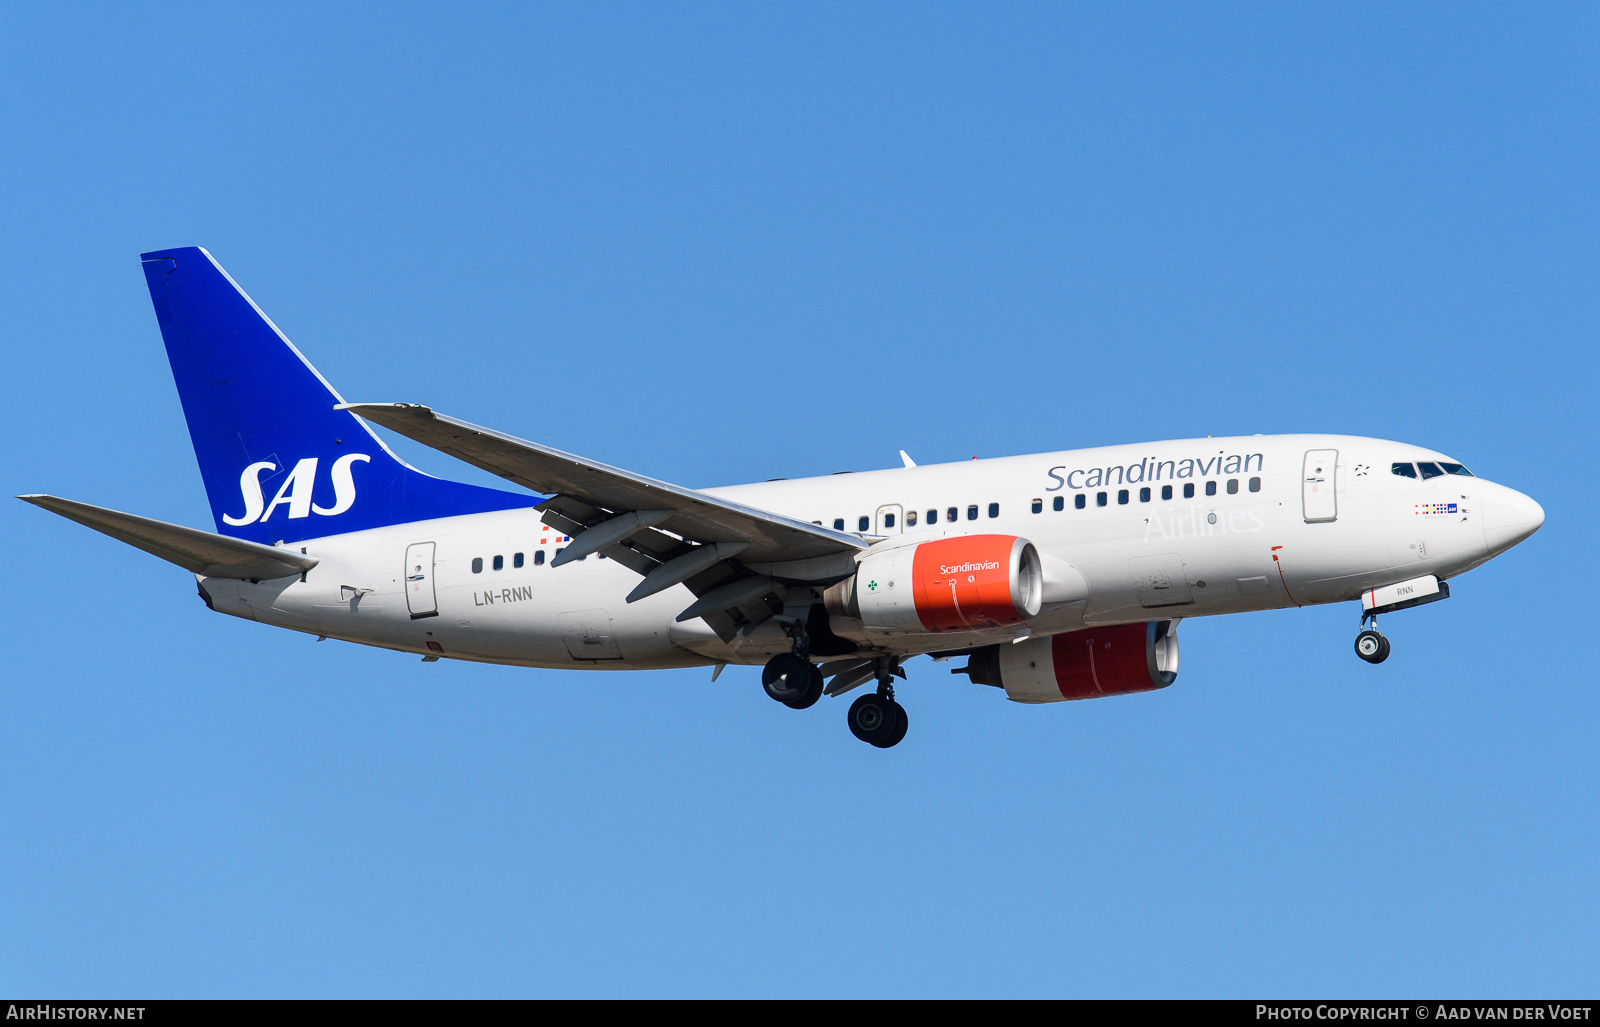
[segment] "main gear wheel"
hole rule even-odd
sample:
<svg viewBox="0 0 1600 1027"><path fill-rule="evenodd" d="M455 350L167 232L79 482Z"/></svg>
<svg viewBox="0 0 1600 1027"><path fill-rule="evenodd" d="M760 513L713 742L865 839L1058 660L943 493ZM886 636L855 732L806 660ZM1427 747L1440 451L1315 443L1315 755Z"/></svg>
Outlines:
<svg viewBox="0 0 1600 1027"><path fill-rule="evenodd" d="M848 724L851 731L858 739L880 748L888 748L897 744L905 737L908 727L908 717L905 708L884 694L871 693L859 697L851 706L848 715Z"/></svg>

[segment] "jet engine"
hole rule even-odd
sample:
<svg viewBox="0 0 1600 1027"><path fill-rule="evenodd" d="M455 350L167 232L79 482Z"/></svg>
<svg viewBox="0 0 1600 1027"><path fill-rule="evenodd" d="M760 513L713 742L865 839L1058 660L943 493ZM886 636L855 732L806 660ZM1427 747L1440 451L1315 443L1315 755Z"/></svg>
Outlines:
<svg viewBox="0 0 1600 1027"><path fill-rule="evenodd" d="M985 647L971 652L968 665L952 673L967 673L973 682L1005 688L1009 698L1017 702L1040 703L1134 693L1166 687L1175 681L1179 657L1178 640L1170 620L1095 628Z"/></svg>
<svg viewBox="0 0 1600 1027"><path fill-rule="evenodd" d="M855 575L829 588L823 598L829 613L861 620L864 630L875 633L969 632L1017 625L1040 612L1044 585L1039 554L1029 540L1007 535L968 535L902 546L864 557Z"/></svg>

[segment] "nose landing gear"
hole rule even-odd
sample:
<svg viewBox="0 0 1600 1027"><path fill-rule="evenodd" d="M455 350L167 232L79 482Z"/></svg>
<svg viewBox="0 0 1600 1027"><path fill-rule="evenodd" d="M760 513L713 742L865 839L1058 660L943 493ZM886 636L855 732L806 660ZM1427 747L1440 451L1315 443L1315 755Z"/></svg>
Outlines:
<svg viewBox="0 0 1600 1027"><path fill-rule="evenodd" d="M1391 646L1386 637L1374 630L1363 630L1357 637L1355 644L1355 650L1358 656L1365 661L1374 664L1382 663L1390 653Z"/></svg>
<svg viewBox="0 0 1600 1027"><path fill-rule="evenodd" d="M1354 647L1357 655L1363 660L1372 664L1383 663L1390 656L1391 646L1389 640L1377 630L1376 616L1363 613L1362 628L1355 641ZM1371 629L1366 626L1370 618Z"/></svg>

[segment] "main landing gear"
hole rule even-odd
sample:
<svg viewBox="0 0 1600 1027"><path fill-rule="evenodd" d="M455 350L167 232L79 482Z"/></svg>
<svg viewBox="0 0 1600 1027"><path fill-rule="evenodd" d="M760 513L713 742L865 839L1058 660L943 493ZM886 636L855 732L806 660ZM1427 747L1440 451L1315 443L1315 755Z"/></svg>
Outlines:
<svg viewBox="0 0 1600 1027"><path fill-rule="evenodd" d="M908 728L908 716L906 710L894 699L893 676L905 677L904 672L893 658L880 658L874 662L879 687L876 693L863 695L853 702L848 713L847 722L851 731L858 739L880 748L889 748L899 743L906 735Z"/></svg>
<svg viewBox="0 0 1600 1027"><path fill-rule="evenodd" d="M821 670L809 660L809 641L803 623L796 620L784 628L793 640L792 652L775 655L765 666L762 673L763 688L771 698L795 709L805 709L816 703L823 693L824 679Z"/></svg>
<svg viewBox="0 0 1600 1027"><path fill-rule="evenodd" d="M899 743L905 736L908 729L908 716L904 708L893 699L891 690L889 694L873 693L863 695L853 702L848 713L848 724L851 731L858 739L880 748L889 748Z"/></svg>
<svg viewBox="0 0 1600 1027"><path fill-rule="evenodd" d="M1389 640L1377 630L1377 616L1363 613L1362 628L1355 641L1354 646L1357 655L1363 660L1372 664L1383 663L1390 655L1391 647ZM1371 628L1366 627L1370 618Z"/></svg>
<svg viewBox="0 0 1600 1027"><path fill-rule="evenodd" d="M823 693L824 679L820 669L799 653L784 653L773 657L765 666L762 673L762 685L770 697L794 709L805 709L816 703Z"/></svg>
<svg viewBox="0 0 1600 1027"><path fill-rule="evenodd" d="M889 748L899 743L907 733L908 717L904 708L895 701L892 681L895 676L906 676L895 658L875 659L873 669L878 680L878 691L858 697L852 704L847 715L848 727L857 738L879 748ZM823 693L824 679L820 668L810 662L806 650L804 634L796 635L795 651L774 656L765 666L762 673L763 689L774 699L794 709L805 709L815 704Z"/></svg>

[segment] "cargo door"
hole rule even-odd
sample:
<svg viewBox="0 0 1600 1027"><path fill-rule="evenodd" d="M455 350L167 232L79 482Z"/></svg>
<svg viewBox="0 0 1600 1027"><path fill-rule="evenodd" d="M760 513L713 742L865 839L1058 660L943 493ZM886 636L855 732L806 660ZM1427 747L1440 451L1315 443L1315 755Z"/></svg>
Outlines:
<svg viewBox="0 0 1600 1027"><path fill-rule="evenodd" d="M1303 470L1303 516L1306 523L1331 522L1337 518L1336 488L1337 450L1310 450L1305 455Z"/></svg>
<svg viewBox="0 0 1600 1027"><path fill-rule="evenodd" d="M1130 571L1140 606L1147 608L1190 604L1193 600L1185 575L1183 562L1179 554L1163 554L1155 556L1137 557L1130 560Z"/></svg>
<svg viewBox="0 0 1600 1027"><path fill-rule="evenodd" d="M571 656L579 660L619 660L623 657L612 634L610 616L605 609L562 613L558 619L563 638Z"/></svg>
<svg viewBox="0 0 1600 1027"><path fill-rule="evenodd" d="M434 564L435 542L409 544L406 550L404 576L408 609L412 620L438 615L434 579Z"/></svg>

